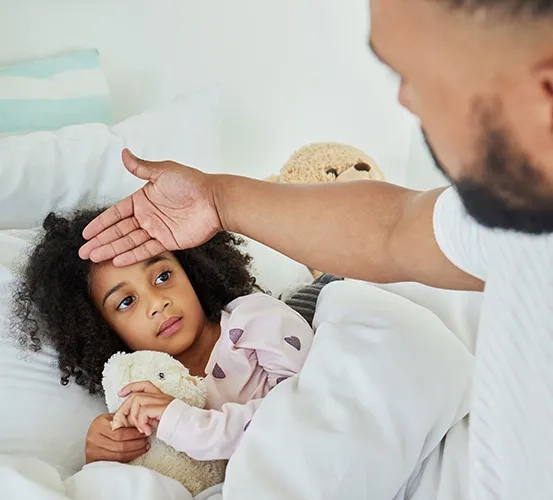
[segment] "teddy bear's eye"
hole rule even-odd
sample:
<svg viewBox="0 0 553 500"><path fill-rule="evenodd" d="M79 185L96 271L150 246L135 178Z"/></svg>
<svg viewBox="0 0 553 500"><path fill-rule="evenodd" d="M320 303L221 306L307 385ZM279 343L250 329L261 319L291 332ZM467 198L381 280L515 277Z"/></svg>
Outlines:
<svg viewBox="0 0 553 500"><path fill-rule="evenodd" d="M161 371L158 375L159 379L163 379L165 378L165 374L162 372Z"/></svg>
<svg viewBox="0 0 553 500"><path fill-rule="evenodd" d="M355 170L359 171L363 171L370 172L371 168L367 163L361 162L354 166Z"/></svg>
<svg viewBox="0 0 553 500"><path fill-rule="evenodd" d="M335 176L336 178L338 175L338 173L336 169L332 168L326 170L326 174Z"/></svg>

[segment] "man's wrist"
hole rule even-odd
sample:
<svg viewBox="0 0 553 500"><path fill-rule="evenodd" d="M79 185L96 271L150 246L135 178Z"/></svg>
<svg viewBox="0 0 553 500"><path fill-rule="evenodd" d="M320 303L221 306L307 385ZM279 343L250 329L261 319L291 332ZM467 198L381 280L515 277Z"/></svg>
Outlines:
<svg viewBox="0 0 553 500"><path fill-rule="evenodd" d="M233 176L222 174L210 174L212 202L220 222L220 229L223 231L237 231L233 226L229 212L229 208L233 205L228 200L228 192L231 188L232 178Z"/></svg>

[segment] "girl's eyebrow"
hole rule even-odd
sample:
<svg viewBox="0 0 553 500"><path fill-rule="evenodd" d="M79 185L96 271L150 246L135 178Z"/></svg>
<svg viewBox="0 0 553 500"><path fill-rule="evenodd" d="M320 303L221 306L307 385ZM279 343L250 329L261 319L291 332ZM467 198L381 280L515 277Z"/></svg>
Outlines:
<svg viewBox="0 0 553 500"><path fill-rule="evenodd" d="M154 257L149 259L143 263L143 268L145 269L161 261L170 261L170 259L164 256L160 255Z"/></svg>
<svg viewBox="0 0 553 500"><path fill-rule="evenodd" d="M159 255L147 260L143 264L143 268L145 269L152 266L161 261L170 261L170 259L161 255ZM107 291L103 299L102 305L104 306L108 298L119 290L124 286L127 285L127 282L120 282Z"/></svg>
<svg viewBox="0 0 553 500"><path fill-rule="evenodd" d="M103 299L102 305L104 306L106 301L111 295L115 293L128 283L126 282L120 282L111 288L105 295Z"/></svg>

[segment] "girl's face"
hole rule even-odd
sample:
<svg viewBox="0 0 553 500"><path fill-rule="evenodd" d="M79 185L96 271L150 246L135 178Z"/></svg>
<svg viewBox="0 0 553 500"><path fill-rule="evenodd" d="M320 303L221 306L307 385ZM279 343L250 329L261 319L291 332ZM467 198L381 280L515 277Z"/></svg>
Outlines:
<svg viewBox="0 0 553 500"><path fill-rule="evenodd" d="M169 251L147 261L124 267L115 267L109 262L95 264L90 275L90 284L92 300L110 326L132 350L149 350L165 352L173 356L178 356L187 350L201 334L207 321L201 305L187 276L177 259Z"/></svg>

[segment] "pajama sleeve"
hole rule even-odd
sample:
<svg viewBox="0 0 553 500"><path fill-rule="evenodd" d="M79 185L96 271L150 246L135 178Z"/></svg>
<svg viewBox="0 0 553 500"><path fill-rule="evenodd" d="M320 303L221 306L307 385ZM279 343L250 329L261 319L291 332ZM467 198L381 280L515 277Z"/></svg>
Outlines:
<svg viewBox="0 0 553 500"><path fill-rule="evenodd" d="M157 437L179 451L185 453L195 460L206 460L229 459L233 453L250 422L262 399L254 399L245 404L231 403L224 404L220 411L202 409L190 406L179 399L171 402L163 414L157 433Z"/></svg>
<svg viewBox="0 0 553 500"><path fill-rule="evenodd" d="M237 348L255 351L259 364L267 372L269 384L272 388L283 380L298 373L303 365L313 342L313 330L302 316L282 302L268 296L256 296L256 300L247 301L231 316L228 328L230 337Z"/></svg>
<svg viewBox="0 0 553 500"><path fill-rule="evenodd" d="M313 330L302 317L283 303L267 296L258 296L243 302L232 312L226 329L221 335L228 335L233 348L243 350L245 357L255 353L258 365L266 372L269 387L273 387L285 379L299 373L313 340ZM157 437L176 449L198 460L229 459L235 450L263 399L253 399L244 404L230 402L223 404L220 410L209 410L192 407L179 400L171 402L161 418L157 433Z"/></svg>

